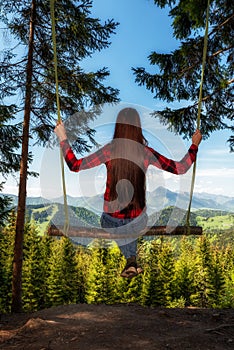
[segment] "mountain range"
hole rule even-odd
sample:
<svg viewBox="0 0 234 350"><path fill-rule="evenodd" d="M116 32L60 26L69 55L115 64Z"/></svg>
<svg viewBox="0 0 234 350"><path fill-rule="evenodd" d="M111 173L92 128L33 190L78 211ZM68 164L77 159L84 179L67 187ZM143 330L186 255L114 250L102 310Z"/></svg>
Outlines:
<svg viewBox="0 0 234 350"><path fill-rule="evenodd" d="M169 206L176 206L180 208L187 208L189 201L189 192L183 192L179 193L171 191L163 187L159 187L151 192L147 192L146 197L147 203L147 207L152 209L152 211L159 210ZM207 208L207 209L222 210L234 212L234 197L232 197L221 195L210 194L205 192L203 193L194 193L192 203L192 210ZM94 212L101 212L103 204L103 195L101 194L91 197L73 197L69 195L67 197L67 201L69 205L77 207L84 207L88 208ZM27 205L33 205L57 203L63 203L63 197L55 198L51 200L46 199L41 197L27 197ZM8 196L12 197L12 205L15 206L17 205L17 196L15 195L8 194ZM0 196L4 196L2 193Z"/></svg>

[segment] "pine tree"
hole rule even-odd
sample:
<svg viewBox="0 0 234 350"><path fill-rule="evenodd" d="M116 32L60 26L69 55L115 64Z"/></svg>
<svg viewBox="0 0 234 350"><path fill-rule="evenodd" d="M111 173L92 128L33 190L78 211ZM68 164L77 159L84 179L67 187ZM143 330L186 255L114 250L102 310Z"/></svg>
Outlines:
<svg viewBox="0 0 234 350"><path fill-rule="evenodd" d="M9 215L11 211L11 208L10 208L12 201L11 197L6 195L2 195L4 196L0 196L0 227L4 226ZM0 192L2 191L4 183L0 183Z"/></svg>
<svg viewBox="0 0 234 350"><path fill-rule="evenodd" d="M6 178L9 174L17 172L19 169L19 165L20 157L17 151L20 145L20 135L21 127L20 123L13 124L13 118L12 114L16 111L16 106L12 105L8 106L0 105L0 139L5 141L1 143L0 154L0 174ZM4 224L6 219L7 219L11 209L12 201L10 196L2 195L4 196L0 196L0 226ZM2 192L4 185L3 181L0 185L0 192ZM1 96L1 89L0 91L0 98ZM1 79L0 81L0 87L1 85Z"/></svg>
<svg viewBox="0 0 234 350"><path fill-rule="evenodd" d="M45 295L46 285L47 267L49 255L48 252L49 248L46 240L39 236L36 227L30 223L26 223L25 228L25 236L23 254L24 259L22 277L22 292L23 310L28 311L35 311L44 307L45 303L46 293ZM47 254L44 253L47 251Z"/></svg>
<svg viewBox="0 0 234 350"><path fill-rule="evenodd" d="M226 248L222 247L223 248L220 254L220 262L222 269L223 274L225 283L224 287L224 291L223 291L221 296L220 297L220 306L223 307L229 307L233 308L234 306L234 249L233 245L229 244Z"/></svg>
<svg viewBox="0 0 234 350"><path fill-rule="evenodd" d="M215 307L220 304L221 296L224 290L224 276L222 270L220 261L219 254L215 248L213 250L207 237L203 237L197 242L196 260L196 264L194 272L194 284L196 291L191 297L193 305L201 307Z"/></svg>
<svg viewBox="0 0 234 350"><path fill-rule="evenodd" d="M119 266L117 280L117 288L116 288L118 296L117 297L117 302L126 303L141 303L142 295L143 277L143 273L131 279L124 278L120 276L121 272L124 268L126 264L126 259L121 253L119 256ZM144 248L142 245L144 240L138 239L137 263L141 266L143 266L144 261L142 256Z"/></svg>
<svg viewBox="0 0 234 350"><path fill-rule="evenodd" d="M117 277L119 273L120 265L120 253L118 247L111 241L107 241L102 240L94 242L91 248L91 254L90 267L88 273L87 280L86 301L89 303L100 303L111 304L119 299L118 290L119 287Z"/></svg>
<svg viewBox="0 0 234 350"><path fill-rule="evenodd" d="M86 247L81 246L77 246L79 247L76 247L76 254L77 274L77 281L78 285L77 286L77 290L78 296L77 303L83 303L86 301L85 296L86 296L87 284L87 278L89 271L89 270L91 263L91 255L89 251Z"/></svg>
<svg viewBox="0 0 234 350"><path fill-rule="evenodd" d="M120 286L119 281L120 277L121 267L122 256L118 247L116 243L112 242L111 241L109 247L107 247L106 255L103 267L104 267L104 272L106 277L105 286L105 293L103 302L107 304L113 304L117 302L120 302Z"/></svg>
<svg viewBox="0 0 234 350"><path fill-rule="evenodd" d="M212 251L212 264L210 274L211 275L212 291L211 295L209 297L209 303L211 307L220 307L221 305L221 301L224 294L225 288L225 276L224 272L222 268L222 263L221 261L222 257L222 253L220 248L216 247L214 247Z"/></svg>
<svg viewBox="0 0 234 350"><path fill-rule="evenodd" d="M16 312L21 310L21 292L22 256L25 213L27 177L29 157L29 138L34 136L40 142L45 143L53 130L55 122L54 116L56 109L52 42L51 38L50 3L40 0L17 0L10 4L8 0L3 0L1 4L1 13L0 18L21 46L28 49L27 56L19 58L12 50L7 50L0 65L1 80L0 95L4 98L16 95L24 96L17 110L24 110L20 169L20 173L14 256L13 271L12 309ZM96 72L84 72L81 65L81 60L93 54L96 50L100 50L109 46L109 36L113 34L117 24L112 20L108 20L102 25L99 19L92 18L90 9L92 4L91 0L83 0L78 3L71 0L57 0L55 9L57 40L58 68L58 74L60 85L60 101L62 116L67 117L82 110L85 106L91 106L108 102L113 102L117 100L117 90L110 87L105 87L102 82L109 74L106 68L101 69ZM77 125L80 133L76 146L79 151L88 148L85 136L93 141L93 131L87 127L87 121L94 116L87 113ZM13 118L15 111L11 111Z"/></svg>
<svg viewBox="0 0 234 350"><path fill-rule="evenodd" d="M172 19L172 24L174 37L181 42L179 47L170 53L152 52L148 57L150 64L156 69L154 74L147 72L145 68L140 67L133 70L138 84L143 85L154 94L154 97L168 102L181 101L180 105L176 110L168 107L161 111L156 111L155 116L160 116L161 121L174 131L190 137L196 128L197 106L199 91L203 46L203 34L205 25L207 1L193 0L175 2L170 0L154 0L155 4L163 8L168 5L170 9L169 14ZM233 122L233 60L233 5L231 0L215 0L211 2L209 19L210 27L209 32L207 56L203 88L203 109L201 115L201 129L204 136L208 136L215 130L226 129L234 131ZM230 149L234 152L234 135L229 137Z"/></svg>
<svg viewBox="0 0 234 350"><path fill-rule="evenodd" d="M77 271L76 252L75 248L72 243L68 238L64 237L59 240L52 241L51 249L51 253L48 264L48 277L46 282L47 284L47 306L75 303L76 303L78 299L78 288Z"/></svg>
<svg viewBox="0 0 234 350"><path fill-rule="evenodd" d="M158 268L159 270L158 283L160 287L160 291L158 291L158 296L160 300L160 304L164 306L169 306L173 296L174 292L174 258L172 246L170 241L164 241L166 242L162 242L159 253L158 260Z"/></svg>
<svg viewBox="0 0 234 350"><path fill-rule="evenodd" d="M41 288L39 296L38 307L40 309L45 308L47 305L48 298L47 297L47 288L48 290L47 282L49 275L49 269L48 269L51 253L52 245L54 241L54 238L52 238L46 235L42 236L44 237L40 237L39 241L40 257L41 258L40 265L40 272L41 276L40 278L42 282L41 284Z"/></svg>
<svg viewBox="0 0 234 350"><path fill-rule="evenodd" d="M103 303L105 298L104 294L105 294L104 290L107 277L105 275L104 263L107 252L107 248L104 249L102 246L103 242L94 247L91 248L91 258L90 265L87 278L87 282L86 299L87 303Z"/></svg>
<svg viewBox="0 0 234 350"><path fill-rule="evenodd" d="M179 254L176 260L175 265L175 274L174 278L175 290L174 298L178 300L180 299L184 300L184 305L187 306L191 305L190 296L195 292L194 287L194 275L195 263L196 259L195 258L195 254L193 246L193 242L189 241L187 237L184 237L180 243L179 248Z"/></svg>
<svg viewBox="0 0 234 350"><path fill-rule="evenodd" d="M12 290L11 286L12 282L12 268L13 256L14 242L15 230L16 216L14 211L11 211L8 218L8 221L6 222L4 227L0 228L0 312L11 312L11 304Z"/></svg>
<svg viewBox="0 0 234 350"><path fill-rule="evenodd" d="M160 248L160 244L157 240L150 242L146 242L142 248L141 254L144 254L144 270L145 270L143 278L142 294L141 299L141 303L148 306L152 305L157 306L161 305L161 300L159 297L159 293L157 293L161 291L158 281L159 277L158 259Z"/></svg>
<svg viewBox="0 0 234 350"><path fill-rule="evenodd" d="M20 146L20 140L21 142L20 135L22 130L21 123L15 123L14 119L15 119L14 115L18 112L16 105L2 105L1 103L0 108L0 139L5 141L1 143L0 154L0 170L1 174L8 175L19 170L20 155L17 152ZM4 92L2 88L3 82L2 84L3 76L1 76L0 85L0 97L2 102L6 92ZM6 58L8 54L3 51L2 55L3 57L3 62Z"/></svg>
<svg viewBox="0 0 234 350"><path fill-rule="evenodd" d="M142 298L143 278L143 274L141 274L137 276L129 280L130 279L123 279L121 276L119 279L121 278L121 284L120 282L119 292L122 297L121 297L119 301L121 302L128 303L137 303L141 304L142 302Z"/></svg>
<svg viewBox="0 0 234 350"><path fill-rule="evenodd" d="M173 249L171 243L161 239L159 240L155 240L150 242L146 242L145 247L146 249L144 253L145 267L144 265L145 272L143 278L142 295L142 299L141 303L145 305L164 306L170 306L174 293L174 273L175 273Z"/></svg>

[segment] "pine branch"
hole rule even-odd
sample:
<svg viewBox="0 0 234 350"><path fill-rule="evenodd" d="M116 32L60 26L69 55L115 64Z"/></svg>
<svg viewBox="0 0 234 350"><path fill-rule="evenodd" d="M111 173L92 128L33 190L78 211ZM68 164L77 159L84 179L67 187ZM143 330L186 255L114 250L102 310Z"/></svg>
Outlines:
<svg viewBox="0 0 234 350"><path fill-rule="evenodd" d="M25 58L20 61L18 61L14 63L6 62L8 63L1 62L1 68L17 67L21 65L21 64L26 62L28 60Z"/></svg>
<svg viewBox="0 0 234 350"><path fill-rule="evenodd" d="M209 56L208 57L207 59L209 60L209 59L214 57L225 52L230 50L234 48L234 45L231 45L231 46L221 49Z"/></svg>
<svg viewBox="0 0 234 350"><path fill-rule="evenodd" d="M218 32L216 31L225 25L234 18L234 14L232 15L226 19L221 23L219 24L215 27L214 28L209 34L210 37L213 33Z"/></svg>

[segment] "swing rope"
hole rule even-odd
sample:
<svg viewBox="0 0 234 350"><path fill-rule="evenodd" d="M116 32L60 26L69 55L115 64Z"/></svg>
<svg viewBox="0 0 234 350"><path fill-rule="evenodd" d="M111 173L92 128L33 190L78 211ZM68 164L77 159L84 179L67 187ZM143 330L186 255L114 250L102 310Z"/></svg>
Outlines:
<svg viewBox="0 0 234 350"><path fill-rule="evenodd" d="M208 40L209 17L210 0L208 0L207 4L206 17L206 21L204 39L203 55L202 60L202 64L201 77L199 95L198 104L197 125L197 129L200 129L200 125L201 123L200 119L202 102L202 94L204 77L204 73L205 69L207 52ZM187 212L186 225L189 232L190 229L190 217L192 201L194 189L196 172L196 163L197 165L196 159L193 166L193 171L192 176L190 193L189 204Z"/></svg>
<svg viewBox="0 0 234 350"><path fill-rule="evenodd" d="M55 77L56 93L57 115L57 122L61 122L60 106L59 89L58 73L57 50L56 40L55 21L55 13L54 4L55 0L50 0L50 9L51 15L52 33L53 49L54 57L54 67ZM63 156L61 148L60 149L60 158L61 168L62 186L63 190L64 206L64 213L65 217L64 228L64 234L67 235L69 227L69 221L68 206L67 201L66 184L65 180L64 161Z"/></svg>

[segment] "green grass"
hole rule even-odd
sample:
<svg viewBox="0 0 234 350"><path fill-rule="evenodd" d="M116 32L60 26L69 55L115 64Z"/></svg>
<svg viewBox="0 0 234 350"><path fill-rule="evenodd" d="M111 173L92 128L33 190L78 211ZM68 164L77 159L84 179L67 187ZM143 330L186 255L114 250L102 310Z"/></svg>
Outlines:
<svg viewBox="0 0 234 350"><path fill-rule="evenodd" d="M209 232L213 232L230 230L233 229L234 231L234 214L233 214L229 213L231 214L212 216L214 217L207 217L197 216L197 222L198 226L202 226L204 231Z"/></svg>
<svg viewBox="0 0 234 350"><path fill-rule="evenodd" d="M48 228L51 218L55 215L58 210L58 205L54 204L53 205L49 205L46 207L37 208L33 209L31 219L35 221L37 226L38 232L40 236L44 235ZM51 212L51 214L46 216L46 218L41 222L35 219L36 214L40 214L44 212L44 210L47 214L47 210L49 212Z"/></svg>

